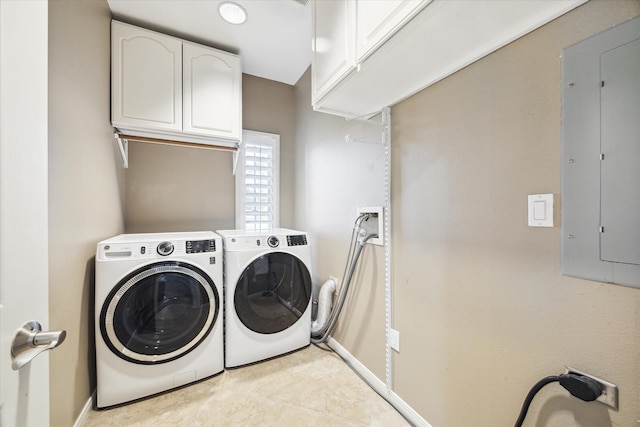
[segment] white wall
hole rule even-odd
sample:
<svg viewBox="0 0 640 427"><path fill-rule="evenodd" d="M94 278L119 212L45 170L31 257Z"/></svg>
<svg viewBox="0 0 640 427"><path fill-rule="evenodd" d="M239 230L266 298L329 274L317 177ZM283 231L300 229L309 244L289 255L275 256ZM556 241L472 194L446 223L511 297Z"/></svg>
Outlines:
<svg viewBox="0 0 640 427"><path fill-rule="evenodd" d="M312 248L314 285L319 286L332 275L342 281L350 243L351 235L358 207L382 206L384 202L384 148L382 144L381 126L375 122L347 121L343 118L311 111L311 85L310 72L308 71L295 86L296 120L296 169L295 218L296 228L310 232ZM385 382L384 252L382 247L367 245L361 256L359 269L352 282L348 299L333 336L382 381ZM347 134L368 141L348 143L344 139ZM373 119L380 122L380 116Z"/></svg>

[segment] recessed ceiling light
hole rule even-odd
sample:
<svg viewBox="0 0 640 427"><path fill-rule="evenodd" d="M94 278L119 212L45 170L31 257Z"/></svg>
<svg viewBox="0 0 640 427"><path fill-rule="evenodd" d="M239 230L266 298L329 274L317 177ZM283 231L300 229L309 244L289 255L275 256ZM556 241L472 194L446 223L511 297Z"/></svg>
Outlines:
<svg viewBox="0 0 640 427"><path fill-rule="evenodd" d="M218 7L218 11L220 15L223 19L229 23L237 25L241 24L245 22L247 18L247 13L245 9L236 3L227 1L221 3Z"/></svg>

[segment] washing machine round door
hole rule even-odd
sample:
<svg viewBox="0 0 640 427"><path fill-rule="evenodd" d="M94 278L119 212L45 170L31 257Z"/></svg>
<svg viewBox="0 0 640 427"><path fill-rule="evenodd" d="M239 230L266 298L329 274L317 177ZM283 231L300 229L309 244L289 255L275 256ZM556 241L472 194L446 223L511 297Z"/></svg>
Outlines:
<svg viewBox="0 0 640 427"><path fill-rule="evenodd" d="M308 308L311 297L311 276L305 264L298 258L291 254L279 252L266 254L256 259L244 270L237 283L234 294L234 304L237 316L246 327L255 332L265 334L281 332L296 323Z"/></svg>
<svg viewBox="0 0 640 427"><path fill-rule="evenodd" d="M168 261L147 265L133 272L121 280L110 293L101 310L100 325L102 335L109 348L118 356L128 361L141 364L155 364L168 362L177 359L197 347L207 336L215 324L219 310L219 297L215 285L208 275L193 265L176 261Z"/></svg>

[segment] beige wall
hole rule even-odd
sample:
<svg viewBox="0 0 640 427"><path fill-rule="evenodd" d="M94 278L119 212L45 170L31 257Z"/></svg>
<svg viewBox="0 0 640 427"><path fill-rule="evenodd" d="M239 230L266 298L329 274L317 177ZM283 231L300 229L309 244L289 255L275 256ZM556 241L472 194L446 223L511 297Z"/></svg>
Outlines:
<svg viewBox="0 0 640 427"><path fill-rule="evenodd" d="M544 376L561 373L568 364L613 382L620 386L620 408L617 412L597 403L588 404L571 397L558 385L547 386L535 399L525 425L552 427L596 427L636 425L640 415L640 290L561 276L560 272L560 228L531 228L527 226L527 194L560 193L561 132L561 49L639 14L639 1L594 0L392 108L393 326L401 333L400 353L393 356L393 390L434 427L513 425L530 386ZM341 274L346 254L346 243L355 205L370 202L365 195L372 191L365 177L377 180L382 172L373 165L380 154L367 146L348 146L341 139L353 124L340 119L310 112L308 73L296 86L297 139L303 149L297 155L296 180L305 186L296 191L296 220L314 234L315 277ZM361 283L357 300L335 338L384 381L384 347L382 253L375 251L370 262L376 272Z"/></svg>
<svg viewBox="0 0 640 427"><path fill-rule="evenodd" d="M532 228L527 226L527 194L560 193L561 133L561 49L640 13L640 2L594 0L530 34L393 108L393 142L394 324L402 336L401 353L394 358L394 390L434 426L488 426L513 424L527 391L542 377L561 373L567 364L618 384L620 388L620 411L611 411L601 404L586 404L571 397L558 385L546 387L531 407L527 425L552 426L628 426L636 424L640 413L640 318L640 290L565 277L560 274L560 228Z"/></svg>
<svg viewBox="0 0 640 427"><path fill-rule="evenodd" d="M130 157L127 175L125 220L127 233L235 229L235 179L232 173L232 154L228 152L131 142L129 146ZM281 134L281 224L288 227L292 215L293 165L288 159L293 143L293 86L243 74L243 128L251 130Z"/></svg>
<svg viewBox="0 0 640 427"><path fill-rule="evenodd" d="M50 328L55 329L66 329L68 333L65 343L50 354L51 426L72 426L95 388L93 333L93 310L94 256L97 241L123 232L124 171L112 137L112 129L109 123L110 87L109 83L110 55L110 12L105 0L87 2L55 0L49 2L49 198Z"/></svg>
<svg viewBox="0 0 640 427"><path fill-rule="evenodd" d="M280 226L286 228L294 228L293 221L293 195L295 187L294 173L296 166L293 160L296 145L295 130L294 90L292 86L278 82L244 74L243 79L243 129L278 134L280 135Z"/></svg>
<svg viewBox="0 0 640 427"><path fill-rule="evenodd" d="M211 150L131 142L129 146L129 167L127 171L126 202L125 220L127 233L165 232L211 230L234 227L234 182L232 172L232 154L228 152Z"/></svg>

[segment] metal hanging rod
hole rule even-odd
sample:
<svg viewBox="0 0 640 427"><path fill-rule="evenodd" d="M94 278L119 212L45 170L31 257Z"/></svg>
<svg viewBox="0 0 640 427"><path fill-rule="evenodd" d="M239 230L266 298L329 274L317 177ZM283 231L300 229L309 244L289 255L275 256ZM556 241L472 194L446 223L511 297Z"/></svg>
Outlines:
<svg viewBox="0 0 640 427"><path fill-rule="evenodd" d="M128 141L157 144L170 145L193 148L197 148L213 150L234 152L234 172L235 170L235 154L238 150L238 143L234 146L203 143L182 141L175 140L132 135L124 134L120 132L115 132L114 137L118 145L124 164L124 168L128 168Z"/></svg>
<svg viewBox="0 0 640 427"><path fill-rule="evenodd" d="M116 138L130 141L150 143L173 145L196 148L212 149L226 151L237 151L237 146L218 145L201 143L181 141L167 139L153 138L141 136L127 135L118 132L114 134Z"/></svg>

